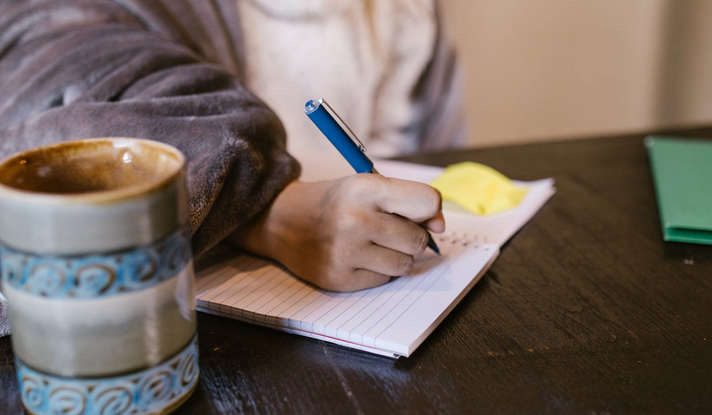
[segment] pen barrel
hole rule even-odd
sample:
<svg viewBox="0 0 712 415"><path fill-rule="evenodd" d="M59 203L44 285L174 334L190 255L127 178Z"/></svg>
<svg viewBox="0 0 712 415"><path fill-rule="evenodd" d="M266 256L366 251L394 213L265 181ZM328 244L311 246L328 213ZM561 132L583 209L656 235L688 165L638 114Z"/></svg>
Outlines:
<svg viewBox="0 0 712 415"><path fill-rule="evenodd" d="M307 115L341 154L351 165L357 173L371 173L373 169L373 164L358 146L352 140L344 130L328 112L323 105L319 107Z"/></svg>

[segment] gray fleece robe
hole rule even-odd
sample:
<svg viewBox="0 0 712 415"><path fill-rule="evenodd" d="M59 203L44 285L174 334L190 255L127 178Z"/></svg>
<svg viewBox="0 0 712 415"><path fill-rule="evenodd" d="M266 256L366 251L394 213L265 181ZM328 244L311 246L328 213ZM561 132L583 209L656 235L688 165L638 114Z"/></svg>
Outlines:
<svg viewBox="0 0 712 415"><path fill-rule="evenodd" d="M285 151L285 132L279 120L267 106L243 86L241 79L243 62L240 27L225 20L224 16L237 14L235 0L8 0L0 2L0 156L42 145L80 138L116 136L147 138L174 145L188 157L187 174L193 251L199 256L262 210L288 182L298 177L301 166ZM0 332L8 330L0 325Z"/></svg>

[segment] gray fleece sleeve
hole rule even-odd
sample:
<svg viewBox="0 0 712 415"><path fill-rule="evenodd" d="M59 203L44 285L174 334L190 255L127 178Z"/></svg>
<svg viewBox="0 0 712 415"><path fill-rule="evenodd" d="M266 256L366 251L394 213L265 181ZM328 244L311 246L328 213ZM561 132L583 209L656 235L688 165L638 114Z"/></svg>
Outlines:
<svg viewBox="0 0 712 415"><path fill-rule="evenodd" d="M241 56L239 19L224 16L236 11L233 0L0 0L0 156L37 146L80 138L114 136L146 138L174 145L187 156L190 219L194 254L200 255L261 211L287 183L299 176L300 166L285 150L285 132L280 121L269 108L242 85L240 69Z"/></svg>

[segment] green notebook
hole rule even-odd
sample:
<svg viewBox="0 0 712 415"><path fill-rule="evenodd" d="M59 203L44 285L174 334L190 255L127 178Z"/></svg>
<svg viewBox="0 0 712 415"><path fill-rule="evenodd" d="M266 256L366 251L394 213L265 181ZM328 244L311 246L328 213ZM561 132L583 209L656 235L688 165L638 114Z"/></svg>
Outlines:
<svg viewBox="0 0 712 415"><path fill-rule="evenodd" d="M671 241L707 244L712 245L712 140L696 139L687 139L657 136L647 136L644 143L648 149L653 178L656 190L664 240Z"/></svg>

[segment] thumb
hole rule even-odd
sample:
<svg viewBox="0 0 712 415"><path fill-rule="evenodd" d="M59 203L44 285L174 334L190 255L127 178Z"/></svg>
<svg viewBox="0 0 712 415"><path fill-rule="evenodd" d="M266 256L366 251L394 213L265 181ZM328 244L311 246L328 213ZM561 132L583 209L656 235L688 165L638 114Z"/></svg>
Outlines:
<svg viewBox="0 0 712 415"><path fill-rule="evenodd" d="M426 184L412 181L395 179L387 179L387 184L378 198L376 204L381 211L388 213L397 214L417 223L424 223L441 216L441 195L437 190ZM445 222L441 217L440 222Z"/></svg>
<svg viewBox="0 0 712 415"><path fill-rule="evenodd" d="M423 226L431 232L439 234L444 232L446 226L444 217L442 211L439 211L436 216L424 222Z"/></svg>

